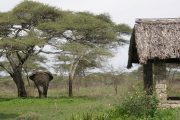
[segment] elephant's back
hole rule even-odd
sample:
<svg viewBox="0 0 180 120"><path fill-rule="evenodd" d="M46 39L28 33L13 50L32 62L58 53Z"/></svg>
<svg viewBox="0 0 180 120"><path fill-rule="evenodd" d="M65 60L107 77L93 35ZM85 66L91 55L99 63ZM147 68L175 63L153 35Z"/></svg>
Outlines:
<svg viewBox="0 0 180 120"><path fill-rule="evenodd" d="M37 75L34 76L34 81L38 83L38 85L45 86L43 85L48 85L50 77L49 79L49 75L44 72L39 72L35 74Z"/></svg>

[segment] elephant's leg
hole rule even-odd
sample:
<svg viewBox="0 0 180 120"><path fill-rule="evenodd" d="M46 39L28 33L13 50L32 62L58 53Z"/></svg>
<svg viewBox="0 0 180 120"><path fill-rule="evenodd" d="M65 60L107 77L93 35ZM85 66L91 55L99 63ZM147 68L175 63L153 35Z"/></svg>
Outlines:
<svg viewBox="0 0 180 120"><path fill-rule="evenodd" d="M39 96L39 98L42 98L42 92L39 85L37 85L39 84L35 82L35 84L38 90Z"/></svg>
<svg viewBox="0 0 180 120"><path fill-rule="evenodd" d="M38 86L39 98L42 98L43 96L43 92L40 87L41 86Z"/></svg>
<svg viewBox="0 0 180 120"><path fill-rule="evenodd" d="M44 86L43 89L43 93L44 97L47 97L48 86Z"/></svg>

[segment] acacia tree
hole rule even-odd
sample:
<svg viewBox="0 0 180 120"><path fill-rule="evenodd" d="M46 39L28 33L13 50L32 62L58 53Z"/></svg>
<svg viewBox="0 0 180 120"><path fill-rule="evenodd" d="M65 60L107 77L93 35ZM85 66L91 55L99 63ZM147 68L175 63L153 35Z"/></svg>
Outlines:
<svg viewBox="0 0 180 120"><path fill-rule="evenodd" d="M83 44L75 42L71 42L73 43L66 43L62 45L61 46L60 48L64 51L68 52L71 54L67 54L59 56L59 60L64 61L64 64L60 64L61 68L65 68L63 69L68 72L69 82L69 95L70 97L73 96L73 88L72 84L75 79L76 79L77 75L79 75L85 70L88 68L101 67L101 63L102 59L106 58L111 56L111 53L106 49L93 46L94 47Z"/></svg>
<svg viewBox="0 0 180 120"><path fill-rule="evenodd" d="M36 26L40 23L48 21L53 21L58 17L60 16L60 11L52 7L36 2L28 1L24 1L15 7L13 10L6 13L0 13L0 44L0 57L5 57L7 61L3 62L0 62L0 67L4 69L5 71L9 73L16 85L18 90L18 96L21 97L26 97L27 95L25 88L24 83L22 76L22 70L23 66L30 56L32 56L34 52L34 49L35 45L41 45L45 43L48 39L46 38L42 38L36 28ZM24 33L24 35L20 34Z"/></svg>
<svg viewBox="0 0 180 120"><path fill-rule="evenodd" d="M90 13L86 12L72 13L74 12L66 12L66 14L60 18L55 21L50 22L46 22L39 25L38 28L47 33L46 35L51 37L50 38L56 37L57 38L65 38L67 41L67 43L62 45L59 47L62 51L60 57L61 60L63 56L65 54L65 60L68 64L64 66L68 71L69 75L69 96L73 96L72 89L72 82L77 74L81 71L87 68L92 67L97 67L97 58L102 55L103 56L109 55L107 51L106 45L113 42L117 40L117 33L122 32L129 32L129 29L122 29L114 23L111 20L109 15L107 14L94 15ZM123 28L126 26L124 24ZM125 28L129 28L128 26Z"/></svg>
<svg viewBox="0 0 180 120"><path fill-rule="evenodd" d="M59 49L61 49L63 53L59 56L60 60L65 59L63 60L67 63L66 65L62 65L67 71L69 75L69 96L73 96L72 83L73 80L75 79L76 75L87 68L93 67L97 67L102 59L98 59L98 58L102 58L102 56L109 56L110 54L106 48L106 44L110 43L116 40L116 34L114 31L114 26L113 22L110 22L99 16L96 16L90 13L85 12L75 13L70 13L70 12L64 16L60 19L54 22L49 22L43 23L39 25L39 29L48 31L49 30L51 30L51 36L53 32L53 37L66 38L67 42L67 43L60 45ZM64 58L61 58L64 56L61 56L65 54Z"/></svg>

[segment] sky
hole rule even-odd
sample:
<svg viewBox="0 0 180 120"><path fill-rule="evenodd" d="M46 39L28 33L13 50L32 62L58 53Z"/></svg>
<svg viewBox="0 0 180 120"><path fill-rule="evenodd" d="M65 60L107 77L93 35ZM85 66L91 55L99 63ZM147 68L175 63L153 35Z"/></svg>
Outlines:
<svg viewBox="0 0 180 120"><path fill-rule="evenodd" d="M118 24L120 23L124 23L128 24L132 27L134 25L136 17L137 18L169 18L180 17L179 9L180 9L179 4L180 6L180 0L35 0L33 1L37 1L54 6L63 10L78 11L88 11L96 14L105 13L109 13L109 14L114 22ZM3 12L11 10L12 8L23 0L1 0L0 7L0 11Z"/></svg>

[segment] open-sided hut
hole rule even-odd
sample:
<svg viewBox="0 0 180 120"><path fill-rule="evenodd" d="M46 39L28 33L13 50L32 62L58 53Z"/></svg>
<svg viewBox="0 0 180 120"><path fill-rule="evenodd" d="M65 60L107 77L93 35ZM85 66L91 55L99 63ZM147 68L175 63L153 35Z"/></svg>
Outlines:
<svg viewBox="0 0 180 120"><path fill-rule="evenodd" d="M180 106L179 102L175 101L168 101L167 91L166 68L166 64L164 63L180 63L180 18L173 18L169 19L137 19L136 21L130 41L129 52L128 68L132 68L132 63L138 63L143 65L144 79L144 87L148 94L151 94L155 90L160 100L160 104L162 107L171 106L171 107Z"/></svg>

